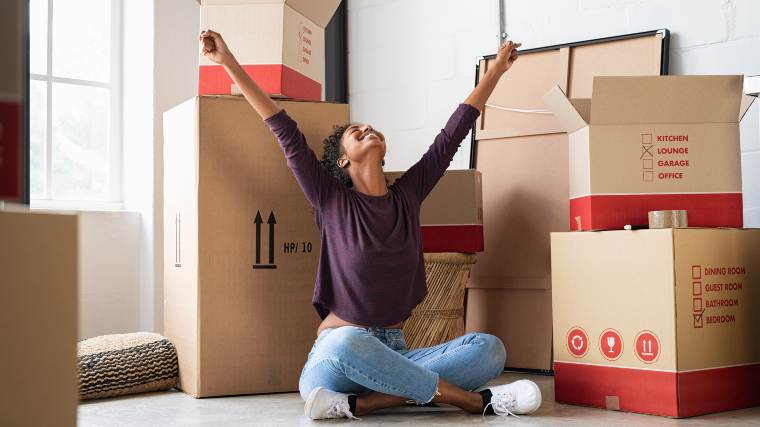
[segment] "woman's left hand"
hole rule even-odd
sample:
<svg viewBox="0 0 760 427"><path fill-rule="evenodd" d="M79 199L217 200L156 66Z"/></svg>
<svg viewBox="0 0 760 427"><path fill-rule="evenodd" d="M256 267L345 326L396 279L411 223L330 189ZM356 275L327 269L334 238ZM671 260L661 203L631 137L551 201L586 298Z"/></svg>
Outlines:
<svg viewBox="0 0 760 427"><path fill-rule="evenodd" d="M497 56L493 68L502 73L503 73L510 69L512 65L518 58L518 53L517 49L521 46L521 43L515 43L510 40L508 40L501 45L497 53Z"/></svg>

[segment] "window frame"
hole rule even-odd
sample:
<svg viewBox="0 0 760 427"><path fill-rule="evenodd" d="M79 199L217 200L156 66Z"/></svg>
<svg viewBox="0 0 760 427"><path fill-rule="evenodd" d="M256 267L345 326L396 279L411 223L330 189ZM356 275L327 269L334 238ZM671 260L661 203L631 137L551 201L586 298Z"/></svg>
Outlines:
<svg viewBox="0 0 760 427"><path fill-rule="evenodd" d="M108 83L74 78L59 77L53 76L53 50L54 46L53 33L53 0L47 0L47 11L46 66L45 74L37 74L29 72L29 84L34 81L44 82L46 86L45 124L45 190L43 198L32 198L30 187L30 204L31 208L79 210L124 210L123 187L122 94L122 35L122 0L111 0L110 53L110 74ZM71 200L55 199L51 197L52 179L52 148L54 143L52 135L52 83L61 83L79 86L104 88L109 91L108 153L109 187L107 200ZM30 168L29 174L36 173Z"/></svg>

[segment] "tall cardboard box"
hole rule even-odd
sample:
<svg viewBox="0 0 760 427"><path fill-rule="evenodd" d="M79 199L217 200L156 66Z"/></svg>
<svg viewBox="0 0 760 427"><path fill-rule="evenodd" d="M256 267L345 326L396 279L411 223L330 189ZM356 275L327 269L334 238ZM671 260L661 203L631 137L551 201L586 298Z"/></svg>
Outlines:
<svg viewBox="0 0 760 427"><path fill-rule="evenodd" d="M77 381L78 293L78 224L76 215L31 212L27 210L0 210L0 326L0 340L2 347L0 360L0 426L75 426L78 397Z"/></svg>
<svg viewBox="0 0 760 427"><path fill-rule="evenodd" d="M339 5L341 0L199 0L201 7L201 30L211 29L221 33L229 47L245 70L266 93L295 99L318 101L322 98L322 86L325 80L325 47L324 30ZM208 60L201 54L199 58L199 95L239 93L239 89L235 87L223 67Z"/></svg>
<svg viewBox="0 0 760 427"><path fill-rule="evenodd" d="M420 217L423 251L428 253L437 252L452 252L473 253L482 251L484 238L483 227L482 200L482 177L479 171L471 169L464 170L447 170L422 203ZM385 172L386 179L391 183L406 172L403 171Z"/></svg>
<svg viewBox="0 0 760 427"><path fill-rule="evenodd" d="M520 51L520 60L501 78L476 125L473 165L483 174L484 248L473 268L467 287L466 331L486 331L500 337L507 347L506 367L547 371L552 370L550 231L569 231L568 218L569 173L568 138L558 118L547 109L542 98L549 89L558 85L574 97L590 97L594 75L656 75L668 69L661 59L667 57L667 30L639 35ZM485 73L494 59L480 61L479 74Z"/></svg>
<svg viewBox="0 0 760 427"><path fill-rule="evenodd" d="M694 229L552 233L552 257L555 397L558 402L676 417L685 417L751 406L760 404L760 342L757 338L760 331L760 229Z"/></svg>
<svg viewBox="0 0 760 427"><path fill-rule="evenodd" d="M0 199L12 202L20 202L25 198L23 193L25 188L24 179L25 171L23 149L23 112L26 73L27 69L27 55L24 42L27 31L27 1L17 0L8 0L3 2L2 11L0 15L0 31L3 41L3 64L0 68Z"/></svg>
<svg viewBox="0 0 760 427"><path fill-rule="evenodd" d="M673 76L595 77L591 99L567 99L558 86L546 93L545 100L569 133L570 177L570 223L573 230L621 229L626 225L647 225L647 211L662 210L688 210L690 226L709 227L741 227L743 222L739 122L748 105L742 106L742 76Z"/></svg>
<svg viewBox="0 0 760 427"><path fill-rule="evenodd" d="M297 391L300 372L315 337L319 319L311 303L320 247L314 214L286 163L282 150L265 124L242 97L203 96L192 99L166 112L164 116L165 152L164 188L165 334L178 348L181 389L196 397ZM297 121L309 144L320 156L322 139L332 132L333 126L348 123L348 107L342 104L282 101L277 103Z"/></svg>

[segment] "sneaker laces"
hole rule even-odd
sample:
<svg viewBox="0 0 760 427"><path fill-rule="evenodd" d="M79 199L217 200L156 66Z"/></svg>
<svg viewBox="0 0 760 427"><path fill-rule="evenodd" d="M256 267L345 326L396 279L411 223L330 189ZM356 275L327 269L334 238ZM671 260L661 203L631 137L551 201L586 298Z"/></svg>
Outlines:
<svg viewBox="0 0 760 427"><path fill-rule="evenodd" d="M503 416L513 416L517 418L521 418L519 416L513 413L511 409L514 409L517 403L515 398L512 393L500 393L492 395L490 402L485 406L483 412L484 417L488 406L492 406L495 414Z"/></svg>
<svg viewBox="0 0 760 427"><path fill-rule="evenodd" d="M360 418L355 417L351 412L347 401L341 400L335 400L331 402L331 405L327 411L326 415L329 417L334 418L346 417L352 419L360 420Z"/></svg>

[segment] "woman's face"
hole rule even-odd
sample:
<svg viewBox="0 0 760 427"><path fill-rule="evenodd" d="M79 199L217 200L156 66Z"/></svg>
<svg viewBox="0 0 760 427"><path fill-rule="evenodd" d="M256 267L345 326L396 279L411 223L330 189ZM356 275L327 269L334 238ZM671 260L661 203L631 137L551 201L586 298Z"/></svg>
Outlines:
<svg viewBox="0 0 760 427"><path fill-rule="evenodd" d="M368 124L356 124L348 127L344 132L341 141L344 153L340 159L346 159L350 162L360 163L371 162L381 162L385 156L386 146L384 135ZM345 163L341 164L339 159L339 166L344 167Z"/></svg>

